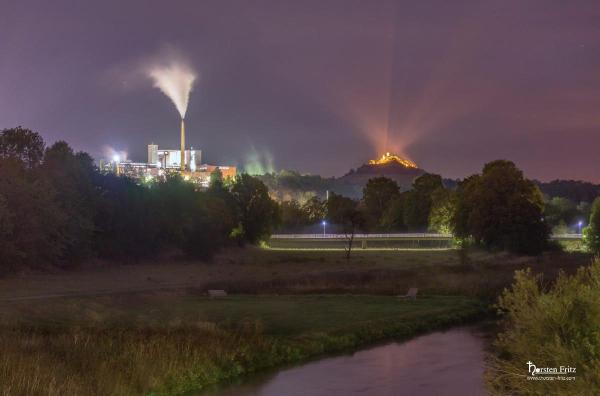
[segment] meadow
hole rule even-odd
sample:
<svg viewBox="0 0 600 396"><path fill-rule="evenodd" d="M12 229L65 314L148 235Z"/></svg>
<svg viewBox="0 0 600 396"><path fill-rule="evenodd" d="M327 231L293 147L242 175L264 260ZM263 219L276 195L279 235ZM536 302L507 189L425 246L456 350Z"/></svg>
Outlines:
<svg viewBox="0 0 600 396"><path fill-rule="evenodd" d="M510 284L515 270L529 267L551 281L562 270L572 274L579 266L589 264L593 257L587 253L553 251L537 256L521 256L504 253L491 253L475 250L464 256L457 250L356 250L348 262L341 250L277 250L248 247L243 249L232 249L217 256L210 262L192 261L170 257L160 257L155 260L123 264L101 261L93 262L76 269L30 273L0 278L0 300L29 298L38 296L49 297L56 295L72 296L109 294L157 290L188 289L201 293L210 288L218 288L239 294L302 294L347 293L388 295L403 294L410 287L419 287L422 292L429 294L467 295L493 299L502 289Z"/></svg>
<svg viewBox="0 0 600 396"><path fill-rule="evenodd" d="M218 300L183 292L162 292L131 295L57 299L41 307L30 302L24 303L2 317L3 325L0 335L0 391L5 395L66 394L181 394L263 369L328 353L350 350L370 342L391 338L402 339L421 332L473 320L484 315L486 307L475 299L446 296L424 296L415 301L401 300L393 296L328 295L292 296L234 296Z"/></svg>
<svg viewBox="0 0 600 396"><path fill-rule="evenodd" d="M249 248L220 255L210 263L184 261L173 259L129 265L117 265L99 262L71 271L21 274L0 280L0 394L10 395L63 394L183 394L258 371L331 353L350 351L376 341L407 338L420 333L477 319L490 314L490 304L500 291L511 283L515 269L530 267L550 283L561 270L569 273L592 259L586 254L553 252L536 257L523 257L474 251L466 259L453 250L409 251L358 251L348 262L340 251L290 251ZM211 300L204 294L207 288L224 288L231 294L227 298ZM406 293L408 287L419 287L419 295L416 301L399 300L396 295Z"/></svg>

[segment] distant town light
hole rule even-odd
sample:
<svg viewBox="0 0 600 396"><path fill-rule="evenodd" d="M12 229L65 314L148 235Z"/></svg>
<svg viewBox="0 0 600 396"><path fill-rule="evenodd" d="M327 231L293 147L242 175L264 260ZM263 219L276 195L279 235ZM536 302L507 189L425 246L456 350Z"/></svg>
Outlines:
<svg viewBox="0 0 600 396"><path fill-rule="evenodd" d="M114 154L113 157L113 162L119 162L120 160L120 156L118 154Z"/></svg>

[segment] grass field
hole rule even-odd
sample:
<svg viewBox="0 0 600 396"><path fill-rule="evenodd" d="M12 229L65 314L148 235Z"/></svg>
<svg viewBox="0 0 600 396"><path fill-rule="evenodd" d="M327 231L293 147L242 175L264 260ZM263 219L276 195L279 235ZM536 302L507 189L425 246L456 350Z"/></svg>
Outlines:
<svg viewBox="0 0 600 396"><path fill-rule="evenodd" d="M101 263L67 272L27 274L0 279L0 300L37 296L68 294L74 295L119 293L140 290L187 288L203 291L209 288L222 288L234 293L253 294L277 293L281 294L318 293L401 294L411 287L417 287L429 294L454 294L493 297L511 282L514 270L530 267L535 271L544 273L545 279L552 280L560 270L572 272L580 266L591 263L591 256L583 253L550 252L538 257L521 257L504 254L493 254L474 251L463 261L456 250L408 251L356 251L350 261L346 261L342 251L274 250L248 248L219 255L210 263L191 262L173 259L127 265Z"/></svg>
<svg viewBox="0 0 600 396"><path fill-rule="evenodd" d="M177 327L183 324L211 323L227 330L237 330L240 324L257 322L266 335L293 335L301 333L341 330L365 322L398 318L399 313L404 318L425 315L433 315L472 306L474 300L458 296L420 296L416 302L408 302L389 296L345 295L332 295L232 296L222 299L212 299L185 292L153 292L130 295L56 299L47 301L42 304L30 302L20 302L4 308L0 314L0 323L7 327L13 325L42 329L75 327L118 328L162 328Z"/></svg>
<svg viewBox="0 0 600 396"><path fill-rule="evenodd" d="M180 394L231 378L276 365L297 361L321 354L351 349L378 340L393 338L406 338L417 333L474 319L485 311L485 306L476 300L463 297L425 296L411 302L385 296L236 296L221 300L212 300L194 295L174 293L170 295L148 293L141 295L118 297L55 299L51 304L36 308L32 302L22 302L3 316L4 327L0 333L0 391L5 395L24 394L143 394L152 391L156 394Z"/></svg>

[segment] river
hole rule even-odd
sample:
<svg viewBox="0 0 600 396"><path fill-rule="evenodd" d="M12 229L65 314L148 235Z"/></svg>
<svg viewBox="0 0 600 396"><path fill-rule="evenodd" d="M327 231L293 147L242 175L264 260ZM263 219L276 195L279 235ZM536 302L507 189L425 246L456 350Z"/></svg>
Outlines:
<svg viewBox="0 0 600 396"><path fill-rule="evenodd" d="M486 349L489 344L489 334L480 326L474 327L459 327L444 331L440 331L418 337L403 343L394 342L365 349L349 355L326 358L265 375L254 377L240 384L221 387L202 394L208 396L323 396L362 395L366 396L393 395L408 395L412 396L425 395L486 395L483 377Z"/></svg>

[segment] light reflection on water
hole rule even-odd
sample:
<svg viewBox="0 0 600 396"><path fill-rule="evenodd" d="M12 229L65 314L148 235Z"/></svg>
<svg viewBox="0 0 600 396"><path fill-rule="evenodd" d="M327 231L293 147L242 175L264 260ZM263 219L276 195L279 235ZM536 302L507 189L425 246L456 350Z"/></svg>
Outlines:
<svg viewBox="0 0 600 396"><path fill-rule="evenodd" d="M328 358L283 370L267 376L257 377L241 384L212 390L202 395L243 396L291 396L394 395L449 395L486 395L483 378L485 358L485 349L488 342L484 333L477 327L459 327L422 336L403 343L391 343L360 351L350 355Z"/></svg>

